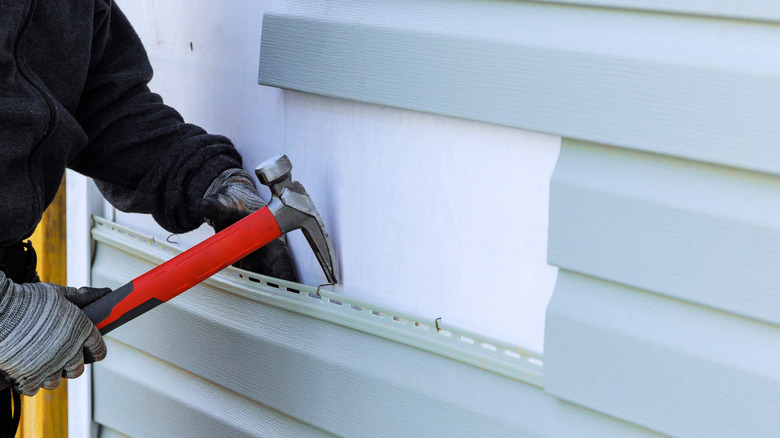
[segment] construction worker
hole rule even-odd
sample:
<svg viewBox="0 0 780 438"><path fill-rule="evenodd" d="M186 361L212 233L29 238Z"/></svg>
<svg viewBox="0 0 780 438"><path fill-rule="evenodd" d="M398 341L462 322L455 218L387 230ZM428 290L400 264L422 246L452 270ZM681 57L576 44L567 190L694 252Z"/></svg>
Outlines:
<svg viewBox="0 0 780 438"><path fill-rule="evenodd" d="M264 205L233 144L225 137L209 134L199 127L184 123L180 115L146 87L153 71L137 34L112 0L6 0L0 3L0 374L10 382L14 391L0 394L0 430L12 437L17 426L19 394L31 396L41 388L55 389L63 378L75 378L82 374L85 364L104 359L107 350L99 332L80 309L107 293L108 289L72 288L37 281L33 248L23 241L31 235L57 191L67 167L93 178L106 198L121 211L150 213L164 229L177 234L192 230L207 220L217 231ZM242 261L243 268L294 281L295 275L287 247L280 239ZM11 419L12 402L17 407Z"/></svg>

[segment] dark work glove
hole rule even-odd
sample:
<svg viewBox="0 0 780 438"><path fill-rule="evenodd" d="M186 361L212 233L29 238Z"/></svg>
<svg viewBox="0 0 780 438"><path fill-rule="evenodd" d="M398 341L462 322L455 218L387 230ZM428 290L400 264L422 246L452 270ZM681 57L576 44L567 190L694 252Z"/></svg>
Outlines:
<svg viewBox="0 0 780 438"><path fill-rule="evenodd" d="M257 191L250 174L242 169L235 168L226 170L217 177L209 187L198 205L198 211L205 218L207 223L218 232L266 205ZM288 246L283 238L279 238L244 258L235 264L239 268L290 281L298 281Z"/></svg>
<svg viewBox="0 0 780 438"><path fill-rule="evenodd" d="M15 284L0 271L0 369L19 394L33 396L40 388L54 389L59 385L62 377L75 378L83 374L84 364L102 360L106 354L106 347L98 330L80 309L111 291L110 289L70 288L48 283L35 283Z"/></svg>

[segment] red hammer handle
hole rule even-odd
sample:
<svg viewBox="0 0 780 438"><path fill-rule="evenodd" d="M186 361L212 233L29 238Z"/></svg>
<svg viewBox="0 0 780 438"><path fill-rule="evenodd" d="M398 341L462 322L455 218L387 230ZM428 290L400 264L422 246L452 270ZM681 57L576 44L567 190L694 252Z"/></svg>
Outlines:
<svg viewBox="0 0 780 438"><path fill-rule="evenodd" d="M103 335L162 303L168 301L226 267L281 236L281 232L276 220L268 208L264 207L197 245L106 295L82 309ZM11 385L0 375L0 392Z"/></svg>
<svg viewBox="0 0 780 438"><path fill-rule="evenodd" d="M276 220L268 208L264 207L179 255L140 276L82 309L103 335L162 303L171 299L281 236L281 232Z"/></svg>

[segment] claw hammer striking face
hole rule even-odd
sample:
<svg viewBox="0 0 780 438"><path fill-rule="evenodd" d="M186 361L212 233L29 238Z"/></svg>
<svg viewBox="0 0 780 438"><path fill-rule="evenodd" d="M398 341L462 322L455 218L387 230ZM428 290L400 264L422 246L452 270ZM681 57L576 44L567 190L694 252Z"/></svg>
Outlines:
<svg viewBox="0 0 780 438"><path fill-rule="evenodd" d="M317 258L329 282L333 284L338 283L338 270L332 244L321 217L303 186L291 178L292 165L286 155L278 155L257 166L256 173L262 183L269 186L274 196L268 206L257 211L199 244L108 294L84 309L85 313L104 334L144 313L162 303L171 299L233 263L290 231L301 229Z"/></svg>

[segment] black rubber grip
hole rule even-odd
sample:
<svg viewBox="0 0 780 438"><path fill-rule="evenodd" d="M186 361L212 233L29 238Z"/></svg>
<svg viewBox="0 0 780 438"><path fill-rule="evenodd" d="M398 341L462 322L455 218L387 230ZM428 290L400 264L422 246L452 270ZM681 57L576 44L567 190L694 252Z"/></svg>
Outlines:
<svg viewBox="0 0 780 438"><path fill-rule="evenodd" d="M152 298L121 316L120 318L104 327L100 331L102 335L106 334L122 325L154 308L163 303L164 302L156 298Z"/></svg>
<svg viewBox="0 0 780 438"><path fill-rule="evenodd" d="M134 283L131 281L106 295L82 309L88 318L96 325L109 317L114 307L122 301L134 291ZM103 330L101 330L101 334L107 334Z"/></svg>

